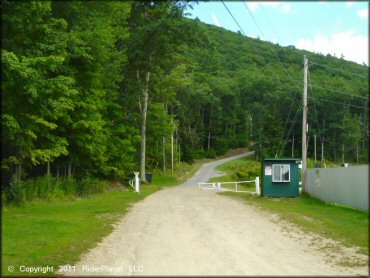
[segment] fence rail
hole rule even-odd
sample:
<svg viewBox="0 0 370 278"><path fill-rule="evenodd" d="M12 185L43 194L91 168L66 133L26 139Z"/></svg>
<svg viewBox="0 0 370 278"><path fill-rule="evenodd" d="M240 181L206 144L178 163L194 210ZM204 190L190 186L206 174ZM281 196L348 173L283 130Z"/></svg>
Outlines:
<svg viewBox="0 0 370 278"><path fill-rule="evenodd" d="M228 182L218 182L206 183L204 182L198 183L199 190L200 189L219 191L224 191L235 192L248 193L256 195L260 195L260 193L259 176L258 178L257 176L255 180L244 181ZM240 190L240 186L237 185L244 184L246 183L255 183L255 191ZM233 184L235 185L235 189L233 189L223 188L222 185L226 185L227 184Z"/></svg>

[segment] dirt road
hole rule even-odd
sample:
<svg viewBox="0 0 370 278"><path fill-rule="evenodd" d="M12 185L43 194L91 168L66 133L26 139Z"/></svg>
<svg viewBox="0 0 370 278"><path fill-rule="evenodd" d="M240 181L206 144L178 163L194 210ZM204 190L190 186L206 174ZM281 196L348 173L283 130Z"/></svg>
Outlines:
<svg viewBox="0 0 370 278"><path fill-rule="evenodd" d="M82 257L80 262L76 265L77 271L74 275L92 276L113 275L125 276L130 275L173 275L286 275L368 275L367 267L352 268L339 266L337 262L362 261L367 257L355 254L354 250L342 247L330 240L307 234L290 224L279 221L277 216L266 213L232 198L220 195L212 191L202 191L197 188L197 182L206 181L211 177L220 174L215 171L215 166L227 161L231 158L204 165L195 176L182 185L162 190L137 203L125 217L116 225L115 230L93 249Z"/></svg>

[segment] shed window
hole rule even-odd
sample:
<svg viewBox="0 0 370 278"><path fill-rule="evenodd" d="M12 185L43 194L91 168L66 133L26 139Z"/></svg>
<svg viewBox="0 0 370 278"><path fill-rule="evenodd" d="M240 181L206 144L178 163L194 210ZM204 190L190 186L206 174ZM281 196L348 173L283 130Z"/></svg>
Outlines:
<svg viewBox="0 0 370 278"><path fill-rule="evenodd" d="M290 165L288 164L274 164L273 167L273 182L290 182Z"/></svg>

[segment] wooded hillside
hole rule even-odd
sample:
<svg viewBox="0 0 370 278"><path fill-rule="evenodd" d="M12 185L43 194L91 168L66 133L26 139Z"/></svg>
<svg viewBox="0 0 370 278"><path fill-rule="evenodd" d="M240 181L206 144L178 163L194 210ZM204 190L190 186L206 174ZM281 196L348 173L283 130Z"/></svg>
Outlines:
<svg viewBox="0 0 370 278"><path fill-rule="evenodd" d="M150 2L92 2L54 1L18 2L2 1L2 10L2 167L3 175L2 186L8 186L12 175L18 180L49 173L56 177L73 176L77 178L89 176L107 179L123 179L140 169L166 168L171 168L171 146L173 146L174 160L191 163L195 158L214 157L232 148L248 147L256 151L259 159L264 156L301 156L301 118L303 82L303 56L309 59L309 134L308 156L313 157L314 135L317 135L317 158L321 160L321 142L324 147L324 158L337 161L368 163L369 128L368 117L368 67L327 55L315 54L254 39L194 20L187 19L183 15L193 3L168 1Z"/></svg>

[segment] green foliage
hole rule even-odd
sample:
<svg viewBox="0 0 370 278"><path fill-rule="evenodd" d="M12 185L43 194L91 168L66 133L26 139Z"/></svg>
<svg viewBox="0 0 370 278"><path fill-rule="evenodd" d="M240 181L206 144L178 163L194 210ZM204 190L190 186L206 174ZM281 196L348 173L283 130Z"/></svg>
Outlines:
<svg viewBox="0 0 370 278"><path fill-rule="evenodd" d="M142 114L142 86L145 75L150 72L146 137L148 170L171 167L171 136L174 138L174 160L192 163L194 159L219 155L231 148L248 147L256 152L258 159L267 156L291 156L294 135L294 154L300 154L301 122L300 105L303 55L318 63L309 65L310 78L314 86L309 92L309 134L308 156L313 157L313 135L317 136L317 153L321 154L321 142L324 146L324 159L339 162L368 162L369 131L368 110L368 67L332 57L277 45L271 45L280 60L279 62L264 41L244 37L239 34L183 17L185 7L192 4L176 1L132 2L56 1L5 1L2 5L2 118L2 168L7 174L6 187L11 188L10 178L15 172L17 182L22 178L43 175L49 164L52 176L63 177L61 184L65 184L66 177L74 177L83 182L79 185L80 195L87 194L94 185L89 179L124 180L139 168ZM349 93L343 94L332 92L330 88ZM251 46L251 40L264 59ZM19 190L15 185L13 195L17 196ZM354 72L358 75L350 75L345 72Z"/></svg>
<svg viewBox="0 0 370 278"><path fill-rule="evenodd" d="M227 163L221 165L217 167L217 170L225 172L225 176L222 176L222 181L239 181L254 180L258 176L260 176L261 167L260 162L256 161L255 158L247 157L248 158L243 158L231 161ZM218 178L214 178L214 180L221 180ZM250 184L250 185L254 187L254 184Z"/></svg>
<svg viewBox="0 0 370 278"><path fill-rule="evenodd" d="M101 180L88 176L81 179L69 178L60 179L52 177L51 175L46 175L38 178L31 178L21 181L16 181L13 179L10 187L5 192L5 203L10 204L23 205L29 202L41 199L42 200L54 200L75 199L79 197L85 197L103 192L109 188L109 182Z"/></svg>

